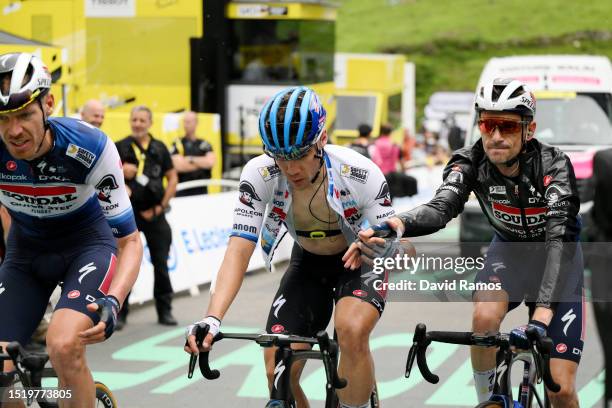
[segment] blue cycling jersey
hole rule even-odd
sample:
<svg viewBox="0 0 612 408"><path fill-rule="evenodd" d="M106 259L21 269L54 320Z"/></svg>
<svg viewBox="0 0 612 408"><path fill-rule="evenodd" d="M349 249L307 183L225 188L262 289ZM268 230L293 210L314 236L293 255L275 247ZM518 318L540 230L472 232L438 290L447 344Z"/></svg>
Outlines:
<svg viewBox="0 0 612 408"><path fill-rule="evenodd" d="M0 201L9 211L14 222L25 235L36 238L45 238L60 236L78 231L85 226L95 223L98 219L106 217L115 237L122 237L136 231L133 211L125 188L121 162L114 143L100 130L82 121L69 118L49 118L49 125L53 135L53 148L41 157L31 161L13 159L4 144L0 142Z"/></svg>

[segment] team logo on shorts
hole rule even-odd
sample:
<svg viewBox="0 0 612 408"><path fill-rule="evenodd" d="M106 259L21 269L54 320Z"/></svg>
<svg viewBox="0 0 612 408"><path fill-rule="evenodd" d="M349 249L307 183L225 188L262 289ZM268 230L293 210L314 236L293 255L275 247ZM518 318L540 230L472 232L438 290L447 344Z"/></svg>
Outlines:
<svg viewBox="0 0 612 408"><path fill-rule="evenodd" d="M271 329L272 333L279 334L284 332L285 330L284 326L279 324L273 325Z"/></svg>
<svg viewBox="0 0 612 408"><path fill-rule="evenodd" d="M6 163L6 167L9 171L13 171L17 169L17 165L16 162L11 160Z"/></svg>
<svg viewBox="0 0 612 408"><path fill-rule="evenodd" d="M80 291L76 290L72 290L67 294L67 298L71 299L75 299L79 297L80 295Z"/></svg>
<svg viewBox="0 0 612 408"><path fill-rule="evenodd" d="M360 297L362 298L367 296L367 292L363 290L359 289L355 290L351 293L355 296Z"/></svg>
<svg viewBox="0 0 612 408"><path fill-rule="evenodd" d="M559 343L556 347L556 351L561 354L565 353L567 350L567 345L563 343Z"/></svg>

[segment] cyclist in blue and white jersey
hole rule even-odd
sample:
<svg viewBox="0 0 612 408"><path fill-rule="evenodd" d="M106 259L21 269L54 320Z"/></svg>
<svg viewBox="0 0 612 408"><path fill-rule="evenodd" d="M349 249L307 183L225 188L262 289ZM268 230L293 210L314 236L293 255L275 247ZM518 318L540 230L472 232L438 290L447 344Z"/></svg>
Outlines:
<svg viewBox="0 0 612 408"><path fill-rule="evenodd" d="M51 293L57 285L62 285L61 297L53 313L46 340L50 358L59 378L59 386L72 389L72 399L65 401L65 407L93 407L95 392L93 380L85 359L85 345L103 341L112 334L118 309L136 280L142 256L142 246L124 184L120 160L114 144L103 132L79 120L64 118L50 118L54 105L54 96L49 92L52 76L39 58L27 53L0 54L0 201L10 212L12 223L7 241L7 253L0 272L0 346L12 341L26 343L43 316ZM12 369L5 362L4 372Z"/></svg>
<svg viewBox="0 0 612 408"><path fill-rule="evenodd" d="M339 374L348 380L348 386L338 392L342 407L363 407L367 405L374 386L374 366L368 343L369 336L384 309L386 293L374 289L372 282L380 276L346 269L341 257L355 239L362 225L377 223L394 214L385 177L373 162L349 148L329 145L325 125L326 113L315 92L307 87L296 87L283 90L270 99L260 112L259 127L265 153L249 161L242 172L238 197L234 211L233 232L215 283L205 319L188 327L186 352L198 352L193 333L196 324L209 324L210 330L202 349L209 350L212 337L218 332L222 320L239 290L251 256L259 239L268 268L275 249L286 229L295 241L290 263L271 306L266 328L269 333L288 333L311 337L328 326L335 303L334 327L337 331L341 354ZM308 406L307 401L297 382L303 365L294 365L292 380L293 394L299 406ZM275 380L274 349L266 349L265 358L269 384Z"/></svg>

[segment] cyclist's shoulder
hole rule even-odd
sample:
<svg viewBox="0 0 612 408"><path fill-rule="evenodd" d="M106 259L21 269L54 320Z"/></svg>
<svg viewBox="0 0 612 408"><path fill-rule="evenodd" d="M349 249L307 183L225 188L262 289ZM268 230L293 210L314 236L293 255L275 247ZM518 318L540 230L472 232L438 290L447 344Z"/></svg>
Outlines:
<svg viewBox="0 0 612 408"><path fill-rule="evenodd" d="M347 183L352 184L355 182L362 185L373 183L377 184L378 181L376 177L371 177L371 173L375 173L383 177L380 169L373 161L354 150L348 147L335 145L325 145L325 151L330 163L330 167L339 173Z"/></svg>
<svg viewBox="0 0 612 408"><path fill-rule="evenodd" d="M262 199L266 199L269 198L267 192L272 191L272 187L277 184L282 174L280 168L275 163L273 159L264 154L263 154L250 160L244 167L241 174L240 181L241 186L248 184L254 189L257 194L262 194Z"/></svg>
<svg viewBox="0 0 612 408"><path fill-rule="evenodd" d="M445 167L444 174L448 174L453 171L458 171L475 176L478 172L478 168L483 164L486 158L481 140L480 140L470 146L467 146L454 151L450 159Z"/></svg>
<svg viewBox="0 0 612 408"><path fill-rule="evenodd" d="M103 153L109 139L102 131L80 120L71 118L50 118L49 123L54 135L55 150L62 153L64 155L72 158L89 168L95 163L97 158Z"/></svg>

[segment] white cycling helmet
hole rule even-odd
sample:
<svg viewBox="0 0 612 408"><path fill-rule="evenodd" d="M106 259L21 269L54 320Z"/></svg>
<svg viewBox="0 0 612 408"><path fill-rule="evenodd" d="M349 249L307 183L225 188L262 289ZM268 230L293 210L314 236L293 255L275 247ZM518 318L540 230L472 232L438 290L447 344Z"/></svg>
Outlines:
<svg viewBox="0 0 612 408"><path fill-rule="evenodd" d="M536 111L536 102L532 92L520 81L507 78L497 78L490 82L479 88L476 94L475 105L476 110L479 114L483 111L492 111L516 113L524 117L534 118Z"/></svg>
<svg viewBox="0 0 612 408"><path fill-rule="evenodd" d="M0 55L0 113L14 112L23 108L44 95L49 91L52 81L49 71L40 58L28 53L9 53Z"/></svg>

